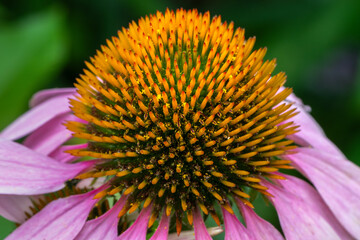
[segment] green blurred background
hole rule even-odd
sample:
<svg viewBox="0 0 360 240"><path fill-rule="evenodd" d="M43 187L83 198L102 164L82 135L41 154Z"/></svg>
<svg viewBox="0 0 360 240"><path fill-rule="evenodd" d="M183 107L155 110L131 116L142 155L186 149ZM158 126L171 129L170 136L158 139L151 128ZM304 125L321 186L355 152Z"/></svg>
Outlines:
<svg viewBox="0 0 360 240"><path fill-rule="evenodd" d="M32 0L0 1L0 129L2 129L28 108L28 99L38 90L55 87L70 87L84 67L84 60L88 60L102 44L122 27L127 27L129 22L147 14L153 13L157 10L163 11L167 8L174 9L181 7L188 9L195 8L202 12L209 10L212 16L221 15L223 20L234 21L236 27L246 28L246 37L257 36L256 48L268 46L267 59L278 58L277 71L285 71L288 76L287 86L293 87L296 94L303 99L304 103L311 106L313 115L324 129L328 136L332 140L341 148L348 158L360 164L360 77L360 0L354 0L251 0L195 0L170 1L162 0L106 0L102 1L92 0L66 0L62 1ZM0 218L0 240L8 235L15 227L12 223ZM273 210L270 208L266 210L260 209L261 215L270 220Z"/></svg>

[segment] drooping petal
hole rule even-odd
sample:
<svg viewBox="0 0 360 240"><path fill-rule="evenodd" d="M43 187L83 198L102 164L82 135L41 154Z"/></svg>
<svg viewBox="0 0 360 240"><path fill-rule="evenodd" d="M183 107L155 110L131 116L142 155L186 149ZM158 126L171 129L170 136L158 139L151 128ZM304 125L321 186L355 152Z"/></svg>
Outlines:
<svg viewBox="0 0 360 240"><path fill-rule="evenodd" d="M40 91L33 95L29 103L30 107L34 107L48 100L48 99L63 95L75 94L76 92L76 88L54 88L52 89L48 89Z"/></svg>
<svg viewBox="0 0 360 240"><path fill-rule="evenodd" d="M64 187L64 182L74 177L84 170L95 164L92 162L82 162L74 164L69 164L61 163L27 148L20 144L3 139L0 139L0 194L13 194L30 195L46 193L56 191Z"/></svg>
<svg viewBox="0 0 360 240"><path fill-rule="evenodd" d="M116 239L120 240L145 240L146 238L148 223L152 210L152 206L148 206L147 208L142 209L142 210L134 223L124 232Z"/></svg>
<svg viewBox="0 0 360 240"><path fill-rule="evenodd" d="M360 185L355 183L360 183L360 167L355 164L347 159L341 157L337 155L334 155L328 152L320 151L316 149L310 148L297 148L296 151L300 153L298 154L293 154L286 156L292 159L297 159L302 156L306 155L310 156L318 161L320 161L327 165L334 167L332 168L337 168L340 172L348 176L352 183L356 184L353 187L358 188L359 186ZM306 161L310 163L310 160ZM304 161L302 160L297 160L300 161Z"/></svg>
<svg viewBox="0 0 360 240"><path fill-rule="evenodd" d="M31 200L29 196L17 195L6 195L0 194L0 215L9 220L17 223L21 223L25 221L26 217L25 212L29 210L29 206L32 206Z"/></svg>
<svg viewBox="0 0 360 240"><path fill-rule="evenodd" d="M306 202L312 209L316 209L319 214L324 217L331 226L337 233L340 238L344 240L345 239L352 239L352 238L339 222L316 190L308 183L300 179L293 176L282 174L278 174L284 176L287 180L278 180L277 183L283 187L287 191L297 196L302 199L302 201Z"/></svg>
<svg viewBox="0 0 360 240"><path fill-rule="evenodd" d="M31 109L17 119L0 133L0 137L6 139L13 140L18 139L27 135L41 126L56 116L63 113L70 112L69 103L68 98L74 95L69 94L67 95L63 95L49 99L49 100L42 103Z"/></svg>
<svg viewBox="0 0 360 240"><path fill-rule="evenodd" d="M162 216L158 227L156 231L150 239L151 240L167 240L168 238L169 226L169 222L170 218L166 215L165 210Z"/></svg>
<svg viewBox="0 0 360 240"><path fill-rule="evenodd" d="M291 118L291 120L296 119L302 119L303 123L307 126L307 129L320 134L325 135L324 131L323 130L320 125L316 122L310 114L311 108L303 103L301 99L297 97L294 93L291 93L286 99L287 102L291 102L293 105L299 112L300 117L296 117ZM280 89L284 89L283 87Z"/></svg>
<svg viewBox="0 0 360 240"><path fill-rule="evenodd" d="M71 138L72 132L67 129L63 124L67 121L77 120L75 116L70 113L65 113L67 114L62 114L57 116L46 123L36 130L28 137L27 137L23 143L26 146L42 154L47 155L63 144L65 142Z"/></svg>
<svg viewBox="0 0 360 240"><path fill-rule="evenodd" d="M287 121L293 121L295 124L300 126L300 131L287 137L292 140L298 144L305 147L309 146L338 155L341 157L344 157L343 153L338 149L336 145L331 142L326 136L324 132L320 126L310 114L306 106L302 103L303 102L292 93L286 100L293 102L293 107L290 109L296 108L298 114Z"/></svg>
<svg viewBox="0 0 360 240"><path fill-rule="evenodd" d="M75 239L78 240L98 239L105 240L112 240L116 239L118 230L118 222L119 218L117 216L120 211L124 206L127 200L127 196L123 195L115 205L107 212L101 216L95 219L86 222L84 226L80 232Z"/></svg>
<svg viewBox="0 0 360 240"><path fill-rule="evenodd" d="M328 221L328 219L319 212L317 208L313 208L314 204L309 204L300 197L292 193L281 187L273 185L268 182L264 181L263 185L269 188L268 192L275 196L271 200L277 211L282 229L285 235L286 239L290 240L295 239L341 239L339 237Z"/></svg>
<svg viewBox="0 0 360 240"><path fill-rule="evenodd" d="M249 207L244 204L239 200L236 197L235 200L244 218L246 225L247 230L252 233L254 239L261 240L280 240L284 239L280 232L271 224L260 217Z"/></svg>
<svg viewBox="0 0 360 240"><path fill-rule="evenodd" d="M237 218L235 214L232 214L223 208L222 207L223 219L224 217L225 233L225 240L240 239L244 240L248 240L253 239L252 235L251 234L242 224Z"/></svg>
<svg viewBox="0 0 360 240"><path fill-rule="evenodd" d="M294 118L296 124L300 125L300 132L288 136L287 138L304 147L312 147L317 149L321 151L325 151L338 156L341 157L345 158L344 154L325 136L319 135L318 133L309 131L304 124L299 121L295 119Z"/></svg>
<svg viewBox="0 0 360 240"><path fill-rule="evenodd" d="M194 226L195 238L197 240L212 240L212 239L208 232L202 217L200 210L196 207L194 211L193 212L193 222Z"/></svg>
<svg viewBox="0 0 360 240"><path fill-rule="evenodd" d="M51 157L60 162L66 163L71 162L79 158L80 157L77 157L65 152L65 151L69 150L86 148L88 144L86 142L85 144L73 145L69 145L61 146L59 147L49 154L49 157Z"/></svg>
<svg viewBox="0 0 360 240"><path fill-rule="evenodd" d="M335 216L348 232L352 234L356 238L360 238L360 168L349 161L329 153L318 151L316 149L304 148L298 149L299 153L287 156L300 171L313 183L320 194Z"/></svg>
<svg viewBox="0 0 360 240"><path fill-rule="evenodd" d="M59 199L50 203L43 209L25 222L10 235L5 240L32 239L53 239L64 240L73 239L80 231L84 225L90 211L98 199L92 199L96 193L103 189L100 188L85 194L81 194Z"/></svg>

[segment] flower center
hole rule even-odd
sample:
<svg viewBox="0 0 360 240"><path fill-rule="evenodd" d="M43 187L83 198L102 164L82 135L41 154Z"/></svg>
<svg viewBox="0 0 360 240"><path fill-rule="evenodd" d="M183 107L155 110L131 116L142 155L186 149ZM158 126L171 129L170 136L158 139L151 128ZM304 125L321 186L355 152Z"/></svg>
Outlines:
<svg viewBox="0 0 360 240"><path fill-rule="evenodd" d="M289 161L282 160L279 156L294 148L291 141L286 139L287 135L295 133L297 127L290 122L283 123L295 114L288 103L282 103L291 92L288 88L280 90L286 79L284 72L271 77L276 61L262 61L267 49L252 50L256 38L245 40L243 28L233 29L233 23L222 22L219 16L210 20L209 13L200 14L196 11L179 10L175 12L158 13L132 23L107 42L90 62L76 85L80 96L71 103L75 115L84 121L66 123L67 127L74 132L74 136L88 141L88 148L69 151L74 155L98 158L96 167L78 178L108 176L110 187L104 194L112 195L118 193L129 195L127 206L119 214L135 211L142 203L144 208L152 203L154 210L150 221L155 221L160 210L164 209L169 216L174 211L178 223L186 214L191 225L193 208L199 206L205 214L210 213L217 219L213 206L217 202L231 212L228 196L236 196L250 206L245 189L253 189L263 194L268 194L265 187L260 184L260 177L282 178L274 173L281 168L290 168Z"/></svg>

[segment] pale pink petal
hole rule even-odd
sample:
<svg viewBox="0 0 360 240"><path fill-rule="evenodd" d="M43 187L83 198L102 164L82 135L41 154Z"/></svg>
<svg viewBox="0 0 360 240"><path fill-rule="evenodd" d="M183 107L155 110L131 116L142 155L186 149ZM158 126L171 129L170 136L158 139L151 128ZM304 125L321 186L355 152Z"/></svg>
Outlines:
<svg viewBox="0 0 360 240"><path fill-rule="evenodd" d="M166 240L196 240L195 238L195 234L194 230L189 230L185 231L181 231L180 237L179 235L178 237L177 233L172 233L168 235L168 239ZM214 236L219 234L223 232L223 231L222 227L216 226L218 227L213 227L207 228L207 232L211 235L209 236Z"/></svg>
<svg viewBox="0 0 360 240"><path fill-rule="evenodd" d="M152 206L148 206L147 208L142 209L142 210L134 223L124 232L116 239L120 240L145 240L146 238L148 223L152 210Z"/></svg>
<svg viewBox="0 0 360 240"><path fill-rule="evenodd" d="M277 211L282 229L287 240L298 239L340 239L328 220L321 212L319 212L317 207L313 208L314 204L309 204L300 197L278 186L273 185L265 181L262 184L269 188L268 192L275 196L271 200Z"/></svg>
<svg viewBox="0 0 360 240"><path fill-rule="evenodd" d="M237 218L235 214L232 214L223 208L222 207L223 219L224 217L225 233L225 240L241 239L244 240L254 239L251 234L242 224Z"/></svg>
<svg viewBox="0 0 360 240"><path fill-rule="evenodd" d="M247 231L252 233L254 239L261 240L280 240L284 239L280 232L271 224L260 217L249 207L244 204L239 200L236 197L235 200L244 218L246 225Z"/></svg>
<svg viewBox="0 0 360 240"><path fill-rule="evenodd" d="M317 191L308 183L300 179L290 175L280 174L286 178L286 180L277 180L276 182L280 185L287 191L295 195L296 195L309 205L312 209L317 209L318 213L322 215L337 233L342 239L353 239L349 234L342 226L335 217Z"/></svg>
<svg viewBox="0 0 360 240"><path fill-rule="evenodd" d="M308 130L306 125L295 119L293 119L295 123L295 124L300 125L300 132L287 136L288 139L292 140L296 143L303 147L310 147L315 148L321 151L325 151L343 158L346 158L344 154L325 136L321 135L318 134L320 133L313 132Z"/></svg>
<svg viewBox="0 0 360 240"><path fill-rule="evenodd" d="M29 206L33 206L31 200L29 196L15 195L6 195L0 194L0 215L9 220L18 223L23 223L26 218L25 212L29 210Z"/></svg>
<svg viewBox="0 0 360 240"><path fill-rule="evenodd" d="M27 135L41 126L56 116L63 113L70 112L69 103L68 98L74 96L69 94L55 97L44 102L31 109L17 119L0 133L0 137L6 139L13 140L18 139Z"/></svg>
<svg viewBox="0 0 360 240"><path fill-rule="evenodd" d="M94 195L102 189L97 189L85 194L76 195L56 200L50 203L43 209L21 225L10 235L5 240L31 239L51 239L64 240L73 239L80 231L85 223L89 213L98 199L93 199Z"/></svg>
<svg viewBox="0 0 360 240"><path fill-rule="evenodd" d="M302 101L293 94L292 94L286 99L294 104L290 109L296 108L299 113L287 121L293 121L295 124L300 126L298 133L288 136L289 139L293 140L298 144L305 147L309 146L338 155L341 157L344 157L343 153L327 138L323 130L315 120L310 114L306 106L303 105Z"/></svg>
<svg viewBox="0 0 360 240"><path fill-rule="evenodd" d="M212 240L212 239L208 232L202 217L200 210L196 207L193 213L194 214L193 219L194 228L195 234L195 239L200 240Z"/></svg>
<svg viewBox="0 0 360 240"><path fill-rule="evenodd" d="M169 222L170 218L166 215L165 210L162 216L161 220L158 227L156 231L150 239L151 240L167 240L168 238L169 226Z"/></svg>
<svg viewBox="0 0 360 240"><path fill-rule="evenodd" d="M85 144L73 145L69 145L61 146L59 147L49 154L49 157L53 158L58 161L61 162L66 163L71 162L75 160L79 159L79 157L77 157L65 152L65 151L69 150L80 149L86 148L88 144L86 142Z"/></svg>
<svg viewBox="0 0 360 240"><path fill-rule="evenodd" d="M340 155L335 155L325 151L320 151L316 149L310 148L297 148L296 151L299 152L300 156L304 154L307 155L311 156L319 161L321 161L328 165L335 167L333 168L338 168L341 172L349 177L354 183L354 180L359 183L360 181L360 169L357 165L350 161L345 158L338 156ZM298 156L297 154L291 154L286 156L291 159ZM357 183L355 187L360 187Z"/></svg>
<svg viewBox="0 0 360 240"><path fill-rule="evenodd" d="M0 139L0 194L13 194L30 195L46 193L56 191L63 188L65 180L66 181L73 178L81 172L94 164L94 162L84 162L73 164L69 164L61 163L27 148L20 144L3 139Z"/></svg>
<svg viewBox="0 0 360 240"><path fill-rule="evenodd" d="M193 230L190 230L186 231L181 231L181 233L179 237L176 232L174 233L169 234L168 239L166 240L195 240L195 232Z"/></svg>
<svg viewBox="0 0 360 240"><path fill-rule="evenodd" d="M72 121L78 119L70 113L65 113L67 114L62 114L57 116L46 123L36 130L28 137L27 137L23 143L26 146L42 154L47 155L53 151L64 143L72 137L72 132L67 129L63 124L67 121Z"/></svg>
<svg viewBox="0 0 360 240"><path fill-rule="evenodd" d="M40 91L35 94L34 94L29 103L30 107L34 107L48 100L48 99L63 95L75 94L76 92L76 88L55 88L51 89L48 89Z"/></svg>
<svg viewBox="0 0 360 240"><path fill-rule="evenodd" d="M299 153L287 156L300 171L313 183L320 194L335 216L348 232L352 234L356 238L360 238L360 171L359 167L349 161L327 153L318 151L315 149L301 148L298 149Z"/></svg>
<svg viewBox="0 0 360 240"><path fill-rule="evenodd" d="M113 240L117 238L118 232L118 214L124 206L126 202L128 196L123 195L115 205L107 212L101 216L95 219L86 222L80 233L76 236L76 240L100 239L103 240Z"/></svg>
<svg viewBox="0 0 360 240"><path fill-rule="evenodd" d="M95 189L103 185L108 181L107 177L100 177L96 178L87 178L80 181L76 184L76 187L81 189L85 188L90 189Z"/></svg>
<svg viewBox="0 0 360 240"><path fill-rule="evenodd" d="M296 124L300 126L298 133L286 137L293 140L298 144L302 146L311 146L319 149L328 151L334 154L344 157L343 153L326 137L323 130L310 114L310 107L303 104L303 102L294 94L290 94L284 102L290 102L294 105L290 109L296 108L297 115L286 121L287 123L292 121ZM283 90L284 86L279 89L279 92Z"/></svg>
<svg viewBox="0 0 360 240"><path fill-rule="evenodd" d="M325 135L324 131L323 130L320 125L316 122L310 114L311 110L309 106L303 104L302 100L297 97L294 93L293 93L289 95L285 101L287 102L291 102L296 109L300 112L297 117L291 118L291 120L296 119L297 119L306 125L309 130L320 134Z"/></svg>

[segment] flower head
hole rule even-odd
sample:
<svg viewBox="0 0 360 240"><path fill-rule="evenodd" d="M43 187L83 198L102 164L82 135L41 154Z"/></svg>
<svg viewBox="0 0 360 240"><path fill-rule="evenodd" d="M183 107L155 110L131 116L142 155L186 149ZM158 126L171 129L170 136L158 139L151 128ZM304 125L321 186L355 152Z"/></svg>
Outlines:
<svg viewBox="0 0 360 240"><path fill-rule="evenodd" d="M54 179L51 183L43 183L37 191L27 191L28 183L18 190L4 188L4 194L33 195L59 191L33 200L32 214L27 213L27 220L8 239L27 234L32 237L52 237L45 224L35 222L48 219L59 232L65 215L73 213L76 224L66 233L68 238L84 239L95 238L122 239L145 239L147 232L153 234L152 239L167 239L169 230L187 236L182 227L194 228L195 239L211 239L208 231L215 232L220 229L206 229L202 214L211 215L217 224L225 226L225 239L282 239L281 235L273 226L256 215L249 194L254 191L269 199L275 205L286 238L307 237L322 238L335 236L344 239L360 236L355 224L341 225L337 219L348 222L341 211L344 207L330 191L341 190L341 180L349 180L352 187L342 192L347 196L360 187L355 179L359 169L348 162L342 154L324 135L305 110L301 102L291 94L291 89L283 87L286 77L284 73L272 75L276 61L263 61L266 49L252 50L256 38L245 39L243 28L234 29L234 23L221 22L221 17L210 18L209 13L202 14L194 10L167 11L163 14L159 12L132 23L98 51L75 84L77 92L70 101L71 110L49 115L42 109L41 113L49 118L34 127L24 127L20 120L5 130L1 136L13 140L36 130L23 142L27 148L5 140L0 146L4 153L22 148L21 156L29 155L36 167L35 154L41 161L65 170L62 177L47 168L45 179ZM314 184L318 191L302 180L280 173L279 169L291 169L296 167ZM40 107L55 98L66 99L68 91L60 92L53 99L46 93L37 95L32 102ZM332 180L333 189L326 189L321 168L333 171L338 177ZM60 146L70 137L70 130L73 137L85 140L85 144ZM247 223L245 228L232 211L236 205ZM159 224L154 233L148 230L158 219ZM139 210L140 214L132 225L130 217ZM353 222L360 219L359 213L352 214ZM58 131L47 133L48 128L59 127ZM333 159L324 150L331 152L338 159ZM350 167L334 169L335 164ZM29 176L34 175L38 170L30 169ZM65 120L68 131L61 125ZM92 160L80 160L89 156ZM297 222L293 217L300 214ZM359 205L351 204L358 210ZM16 162L17 155L11 159ZM66 181L66 187L60 184Z"/></svg>
<svg viewBox="0 0 360 240"><path fill-rule="evenodd" d="M195 11L167 12L163 15L159 13L131 24L105 45L90 62L76 85L80 98L71 102L74 114L86 122L74 121L67 124L68 129L74 132L74 136L88 140L86 148L67 151L77 156L89 156L100 159L94 168L78 177L82 179L92 177L113 176L109 181L110 186L105 193L112 195L119 192L129 196L127 205L120 215L133 211L143 204L144 209L153 203L152 223L164 208L168 217L174 211L179 234L183 217L187 216L189 223L193 223L193 211L198 205L206 215L210 213L218 221L214 206L216 202L233 214L227 195L237 196L250 207L249 196L243 191L246 186L267 195L267 188L260 183L260 177L283 178L273 173L280 168L289 168L288 161L277 157L294 148L286 137L295 132L296 127L291 123L282 123L294 115L294 109L289 110L291 103L279 104L291 93L291 89L280 89L285 81L285 74L281 73L271 76L276 61L263 61L266 50L262 49L251 52L255 38L245 40L243 28L234 29L233 24L222 23L220 17L210 18L209 13L199 14Z"/></svg>

